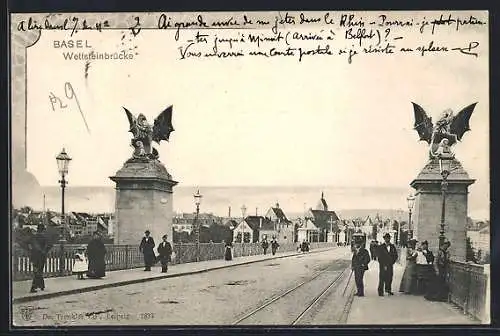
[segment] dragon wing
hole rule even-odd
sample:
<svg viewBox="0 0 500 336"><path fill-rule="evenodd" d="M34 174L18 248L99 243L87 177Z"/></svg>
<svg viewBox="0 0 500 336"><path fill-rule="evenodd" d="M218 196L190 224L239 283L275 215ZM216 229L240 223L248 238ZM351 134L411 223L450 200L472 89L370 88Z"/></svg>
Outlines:
<svg viewBox="0 0 500 336"><path fill-rule="evenodd" d="M123 107L124 111L125 110L129 123L130 127L129 132L135 133L135 129L137 121L137 120L133 115L127 108Z"/></svg>
<svg viewBox="0 0 500 336"><path fill-rule="evenodd" d="M173 106L169 106L163 111L162 111L154 121L153 130L152 140L158 143L162 140L168 141L170 134L174 129L172 123L172 114Z"/></svg>
<svg viewBox="0 0 500 336"><path fill-rule="evenodd" d="M430 144L432 140L432 135L433 129L432 118L428 116L422 107L417 104L412 102L414 109L414 114L415 118L414 129L418 132L420 140L423 140Z"/></svg>
<svg viewBox="0 0 500 336"><path fill-rule="evenodd" d="M469 121L473 111L477 103L473 103L463 109L455 116L453 118L450 125L450 133L456 135L457 140L461 140L465 132L470 131Z"/></svg>

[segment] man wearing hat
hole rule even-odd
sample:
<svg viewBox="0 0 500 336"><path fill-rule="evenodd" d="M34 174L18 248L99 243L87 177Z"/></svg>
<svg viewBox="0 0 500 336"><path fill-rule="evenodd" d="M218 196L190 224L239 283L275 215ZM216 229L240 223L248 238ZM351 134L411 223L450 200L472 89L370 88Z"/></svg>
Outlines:
<svg viewBox="0 0 500 336"><path fill-rule="evenodd" d="M385 242L378 246L378 251L377 255L379 264L379 275L378 292L379 296L384 296L384 289L387 294L393 295L392 288L391 290L393 275L393 266L396 261L398 257L396 248L390 241L391 237L389 233L386 233L383 237Z"/></svg>
<svg viewBox="0 0 500 336"><path fill-rule="evenodd" d="M370 261L370 256L368 252L362 244L357 240L354 245L355 248L353 252L351 267L355 277L355 281L357 289L357 293L354 295L360 296L360 297L364 296L364 286L363 279L365 271L368 270L368 265Z"/></svg>
<svg viewBox="0 0 500 336"><path fill-rule="evenodd" d="M158 245L157 251L159 255L159 259L161 263L162 267L162 273L166 273L168 269L168 264L171 260L172 249L171 245L167 240L167 235L165 234L162 238L163 241Z"/></svg>
<svg viewBox="0 0 500 336"><path fill-rule="evenodd" d="M145 236L143 237L139 247L141 253L142 252L144 256L145 267L144 271L151 271L151 267L154 263L155 259L154 249L155 245L155 243L153 239L150 235L150 231L146 229L145 234Z"/></svg>

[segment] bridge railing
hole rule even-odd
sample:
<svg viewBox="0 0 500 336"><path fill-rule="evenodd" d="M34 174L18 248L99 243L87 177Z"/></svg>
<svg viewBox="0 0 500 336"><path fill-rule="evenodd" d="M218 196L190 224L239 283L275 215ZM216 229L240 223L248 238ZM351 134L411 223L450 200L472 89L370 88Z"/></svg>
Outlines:
<svg viewBox="0 0 500 336"><path fill-rule="evenodd" d="M450 269L450 301L462 309L465 314L468 314L483 322L489 320L489 277L489 265L478 265L476 264L452 261Z"/></svg>
<svg viewBox="0 0 500 336"><path fill-rule="evenodd" d="M139 245L106 245L106 254L105 258L107 271L119 270L136 268L144 266L143 254L139 252ZM76 251L82 244L65 244L62 250L60 245L56 244L48 253L47 260L44 269L44 277L54 277L71 275ZM28 253L24 250L17 246L13 246L12 253L12 272L14 281L26 280L32 278L33 267L30 261ZM193 262L197 262L197 245L190 243L188 244L173 244L173 250L174 254L172 264L179 264ZM200 261L215 260L224 259L225 247L223 243L200 243ZM233 257L238 257L264 254L260 243L233 244ZM284 243L279 246L278 252L291 252L297 249L298 244L294 243ZM311 250L328 247L334 247L335 243L311 243Z"/></svg>

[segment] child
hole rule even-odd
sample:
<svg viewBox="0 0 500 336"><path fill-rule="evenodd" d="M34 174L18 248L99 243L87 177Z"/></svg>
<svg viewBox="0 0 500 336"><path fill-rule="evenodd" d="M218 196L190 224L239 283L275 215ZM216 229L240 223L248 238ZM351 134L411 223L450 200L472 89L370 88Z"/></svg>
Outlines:
<svg viewBox="0 0 500 336"><path fill-rule="evenodd" d="M80 279L84 279L83 274L88 272L88 260L85 253L86 247L82 246L77 249L77 253L75 255L75 261L73 267L73 273L77 275L77 279L82 280Z"/></svg>

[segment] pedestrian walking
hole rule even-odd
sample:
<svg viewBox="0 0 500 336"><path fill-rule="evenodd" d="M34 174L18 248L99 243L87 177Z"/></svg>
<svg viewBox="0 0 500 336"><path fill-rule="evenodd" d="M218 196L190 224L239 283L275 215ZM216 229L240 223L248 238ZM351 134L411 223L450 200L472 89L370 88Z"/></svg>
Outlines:
<svg viewBox="0 0 500 336"><path fill-rule="evenodd" d="M268 247L269 247L269 244L267 240L267 237L264 237L262 243L261 242L261 246L263 249L264 255L266 255Z"/></svg>
<svg viewBox="0 0 500 336"><path fill-rule="evenodd" d="M46 262L48 250L48 240L45 231L45 227L42 223L37 226L37 231L30 241L28 247L30 254L30 259L33 265L33 278L30 292L35 293L37 289L41 289L42 291L45 289L45 285L43 275L43 270Z"/></svg>
<svg viewBox="0 0 500 336"><path fill-rule="evenodd" d="M364 285L363 280L365 271L368 270L368 265L370 261L370 256L365 248L361 244L359 241L354 243L354 250L352 258L352 262L351 266L354 273L356 286L357 287L357 291L356 295L361 297L364 296Z"/></svg>
<svg viewBox="0 0 500 336"><path fill-rule="evenodd" d="M279 246L279 244L276 239L277 238L273 237L271 243L271 248L273 257L275 255L277 250Z"/></svg>
<svg viewBox="0 0 500 336"><path fill-rule="evenodd" d="M100 234L96 231L93 235L93 239L89 243L87 247L88 266L88 270L87 277L94 279L98 279L105 276L105 261L106 249L104 244L101 239Z"/></svg>
<svg viewBox="0 0 500 336"><path fill-rule="evenodd" d="M144 257L145 268L144 271L151 271L151 268L155 261L155 256L154 251L155 243L153 239L150 235L150 231L146 229L145 234L145 235L142 239L139 248L140 252L143 253Z"/></svg>
<svg viewBox="0 0 500 336"><path fill-rule="evenodd" d="M158 258L161 263L162 269L161 273L166 273L168 270L168 263L171 262L172 248L171 244L167 241L168 236L165 234L162 238L163 241L160 243L157 249L159 256Z"/></svg>
<svg viewBox="0 0 500 336"><path fill-rule="evenodd" d="M228 261L232 260L232 243L231 241L227 241L229 242L225 243L225 260Z"/></svg>
<svg viewBox="0 0 500 336"><path fill-rule="evenodd" d="M396 261L398 257L396 248L390 241L391 237L389 233L387 233L383 236L384 242L377 248L377 254L379 265L379 271L378 296L384 296L384 290L389 295L393 295L392 289L393 271L393 266Z"/></svg>
<svg viewBox="0 0 500 336"><path fill-rule="evenodd" d="M406 264L400 286L399 291L406 294L416 294L417 290L416 283L417 285L416 265L416 261L418 253L417 254L416 245L417 241L415 239L411 239L408 243L408 247L406 257Z"/></svg>
<svg viewBox="0 0 500 336"><path fill-rule="evenodd" d="M80 279L84 279L84 274L88 272L89 265L88 264L88 260L86 254L86 246L83 245L78 248L75 254L75 260L73 266L72 273L77 275L77 279L82 280Z"/></svg>

